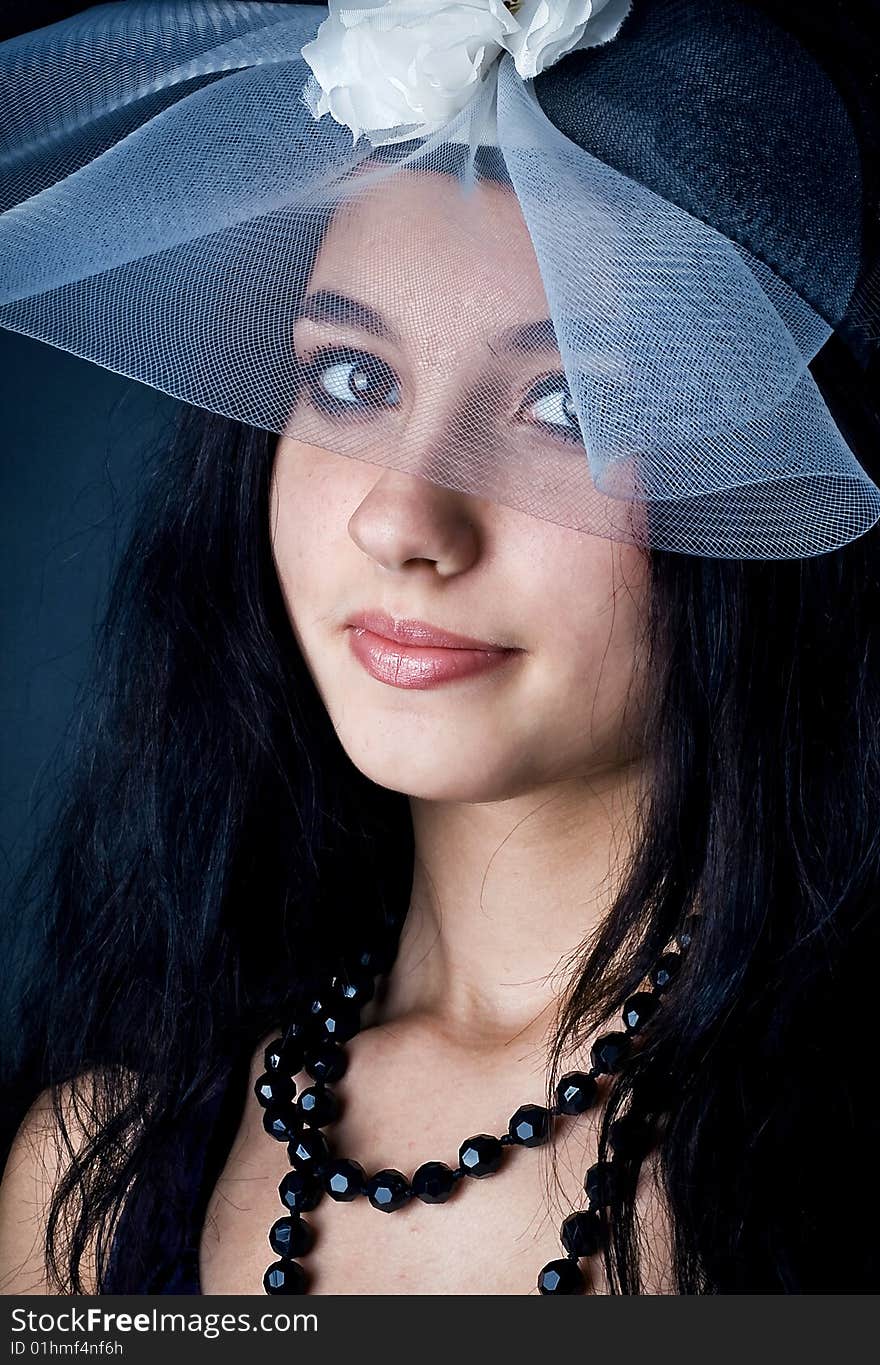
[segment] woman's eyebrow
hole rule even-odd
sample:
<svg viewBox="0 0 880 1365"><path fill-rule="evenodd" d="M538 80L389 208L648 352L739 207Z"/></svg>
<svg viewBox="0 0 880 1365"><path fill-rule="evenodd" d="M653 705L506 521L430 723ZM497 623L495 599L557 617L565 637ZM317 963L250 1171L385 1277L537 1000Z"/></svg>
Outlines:
<svg viewBox="0 0 880 1365"><path fill-rule="evenodd" d="M371 307L349 296L323 288L306 297L298 309L294 319L307 318L318 323L339 324L354 326L387 340L398 343L401 339L391 326Z"/></svg>
<svg viewBox="0 0 880 1365"><path fill-rule="evenodd" d="M342 324L356 327L386 340L399 344L402 340L392 326L375 310L361 301L329 289L321 289L307 296L300 305L294 318L307 318L317 323ZM524 354L541 351L551 351L558 354L559 346L551 318L544 318L507 329L491 345L492 352Z"/></svg>
<svg viewBox="0 0 880 1365"><path fill-rule="evenodd" d="M511 328L501 334L491 349L506 353L528 353L544 351L560 352L553 322L550 318L543 318L529 323Z"/></svg>

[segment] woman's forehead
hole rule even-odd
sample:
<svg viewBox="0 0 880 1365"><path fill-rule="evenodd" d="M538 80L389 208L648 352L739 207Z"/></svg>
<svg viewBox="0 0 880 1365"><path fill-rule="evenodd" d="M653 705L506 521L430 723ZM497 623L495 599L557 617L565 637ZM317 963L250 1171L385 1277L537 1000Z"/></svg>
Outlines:
<svg viewBox="0 0 880 1365"><path fill-rule="evenodd" d="M514 192L492 182L478 182L468 194L452 176L429 173L395 174L339 208L325 235L309 279L309 293L327 288L355 297L384 316L403 339L414 334L423 337L426 328L438 334L468 330L489 338L520 321L547 317L547 299L530 237Z"/></svg>

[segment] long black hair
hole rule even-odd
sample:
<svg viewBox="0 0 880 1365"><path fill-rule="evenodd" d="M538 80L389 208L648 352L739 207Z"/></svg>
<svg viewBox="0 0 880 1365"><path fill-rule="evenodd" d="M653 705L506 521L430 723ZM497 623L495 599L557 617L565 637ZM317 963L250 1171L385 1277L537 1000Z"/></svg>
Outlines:
<svg viewBox="0 0 880 1365"><path fill-rule="evenodd" d="M94 1243L100 1290L114 1221L127 1201L128 1235L116 1250L122 1280L162 1274L160 1236L185 1206L176 1138L268 1030L304 1012L317 979L338 964L338 948L384 941L399 929L411 892L413 843L407 798L369 782L343 752L294 640L270 550L269 484L276 436L218 416L183 408L174 444L148 470L138 523L117 572L70 750L70 771L56 820L18 888L10 956L24 983L17 1024L25 1040L13 1078L20 1101L51 1085L61 1133L71 1122L60 1087L70 1081L78 1123L88 1136L55 1190L45 1233L46 1260L60 1292L82 1292L81 1258ZM874 976L880 933L880 533L878 527L840 551L796 561L737 561L652 551L646 640L652 685L644 739L654 778L630 866L610 913L572 961L547 1072L550 1096L565 1049L621 1010L690 911L701 915L700 927L632 1065L615 1077L599 1133L599 1158L607 1157L610 1124L628 1109L657 1124L660 1174L673 1232L677 1292L867 1292L880 1287L876 1164L880 1114L873 1076ZM880 414L870 399L872 378L834 336L812 365L831 409L869 473L880 479ZM642 1283L633 1162L611 1225L606 1264L613 1293L639 1293Z"/></svg>

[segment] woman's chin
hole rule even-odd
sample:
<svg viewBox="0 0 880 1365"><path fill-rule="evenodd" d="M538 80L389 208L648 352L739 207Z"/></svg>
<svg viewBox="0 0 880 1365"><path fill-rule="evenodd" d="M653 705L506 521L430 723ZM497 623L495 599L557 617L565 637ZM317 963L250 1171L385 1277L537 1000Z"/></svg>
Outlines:
<svg viewBox="0 0 880 1365"><path fill-rule="evenodd" d="M440 746L429 736L408 743L389 741L383 744L381 735L360 736L339 736L351 761L365 776L378 785L423 800L463 803L481 803L504 800L521 793L532 785L523 765L522 756L489 754L469 744L462 738Z"/></svg>

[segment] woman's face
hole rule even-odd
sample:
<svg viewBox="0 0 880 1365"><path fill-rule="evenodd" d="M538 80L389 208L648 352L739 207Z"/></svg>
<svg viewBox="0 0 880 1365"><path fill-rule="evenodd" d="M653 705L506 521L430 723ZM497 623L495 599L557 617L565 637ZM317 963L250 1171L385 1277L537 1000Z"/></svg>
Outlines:
<svg viewBox="0 0 880 1365"><path fill-rule="evenodd" d="M355 458L321 446L308 392L299 399L308 440L282 435L276 448L270 505L274 558L294 633L341 743L356 766L381 786L430 800L481 802L507 799L555 782L596 774L637 757L629 728L638 717L639 691L635 673L647 578L647 562L636 546L570 529L386 465L378 443L390 436L380 417ZM457 397L485 380L497 392L499 337L513 327L548 317L547 301L527 231L513 193L494 183L477 184L466 234L448 207L458 188L440 175L397 176L392 189L363 199L355 214L336 214L316 260L305 299L328 289L379 311L393 340L338 322L298 318L293 338L297 355L306 362L321 349L343 346L379 359L383 376L392 372L408 418L397 440L426 441L425 449L405 451L410 467L428 466L433 416L453 409ZM396 621L413 618L468 638L508 646L515 652L499 655L440 652L402 654L349 624L359 612L383 612ZM505 409L497 415L501 441L505 422L548 422L535 381L562 368L559 353L526 353L504 357ZM437 279L466 251L468 287L451 307L439 307L428 319L409 306L404 288L382 286L383 262L401 278L424 279L433 262L444 262ZM482 659L493 666L467 671Z"/></svg>

